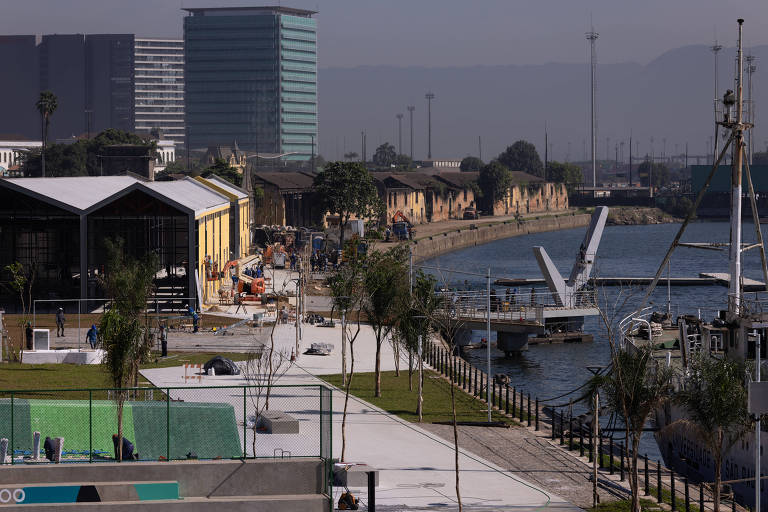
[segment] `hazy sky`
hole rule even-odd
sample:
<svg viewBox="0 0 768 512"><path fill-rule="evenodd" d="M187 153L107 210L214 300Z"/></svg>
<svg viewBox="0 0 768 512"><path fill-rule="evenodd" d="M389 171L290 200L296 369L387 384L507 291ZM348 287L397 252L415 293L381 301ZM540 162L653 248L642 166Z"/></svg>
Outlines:
<svg viewBox="0 0 768 512"><path fill-rule="evenodd" d="M690 44L710 43L716 35L728 47L735 43L734 20L740 16L746 19L747 45L768 44L768 1L764 0L561 0L338 0L323 1L301 0L260 2L237 0L2 0L1 34L58 33L135 33L141 36L182 37L182 7L231 6L275 4L318 10L320 67L388 64L408 66L459 66L501 64L532 64L542 62L584 62L588 53L584 33L589 28L591 15L596 30L600 34L598 55L601 62L647 62L669 49Z"/></svg>

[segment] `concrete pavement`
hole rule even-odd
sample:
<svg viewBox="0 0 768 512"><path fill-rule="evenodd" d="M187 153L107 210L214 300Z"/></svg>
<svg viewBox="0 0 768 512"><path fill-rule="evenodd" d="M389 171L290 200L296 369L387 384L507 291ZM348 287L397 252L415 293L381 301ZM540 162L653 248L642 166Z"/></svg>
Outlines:
<svg viewBox="0 0 768 512"><path fill-rule="evenodd" d="M351 398L348 410L346 460L366 463L380 470L380 480L376 498L378 510L443 510L456 508L453 446L436 435L363 401ZM304 326L303 350L312 342L334 343L335 347L330 356L302 356L277 383L301 386L279 391L272 399L271 408L285 411L300 420L301 434L258 435L256 453L262 456L272 456L274 449L290 450L296 456L302 450L312 450L317 443L314 437L318 429L312 422L318 422L316 388L323 382L314 376L339 373L341 368L340 327L330 328ZM471 453L461 450L459 458L462 501L468 511L533 511L545 507L560 510L581 510L566 501ZM193 385L188 385L186 390L171 391L173 399L224 401L233 403L239 421L251 413L242 411L244 398L214 390L195 390ZM355 345L356 372L370 372L374 369L375 341L372 328L363 325ZM142 374L158 387L183 385L183 368L174 368L143 370ZM333 452L335 457L340 456L343 395L337 388L333 393ZM295 342L293 326L280 325L275 331L275 343L279 350L290 351ZM203 385L241 385L247 382L240 376L206 377L201 380ZM382 369L394 369L393 351L386 343L382 351ZM253 453L254 434L243 429L241 435L249 453ZM365 489L351 489L365 502Z"/></svg>

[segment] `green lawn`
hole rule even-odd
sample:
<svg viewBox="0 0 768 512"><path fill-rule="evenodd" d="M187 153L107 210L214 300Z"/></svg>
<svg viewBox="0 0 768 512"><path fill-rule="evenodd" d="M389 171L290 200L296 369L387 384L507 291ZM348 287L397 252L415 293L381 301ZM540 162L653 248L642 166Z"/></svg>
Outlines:
<svg viewBox="0 0 768 512"><path fill-rule="evenodd" d="M50 364L37 365L13 363L2 363L0 367L0 390L61 389L81 389L110 387L107 376L102 367L98 365ZM246 360L247 354L243 353L178 353L171 352L167 358L161 358L153 359L151 363L142 365L142 369L178 366L185 364L203 364L215 355L219 355L237 361ZM144 379L140 377L140 382L145 383Z"/></svg>
<svg viewBox="0 0 768 512"><path fill-rule="evenodd" d="M413 391L409 391L407 367L397 378L394 371L382 372L382 398L374 398L375 373L354 374L351 389L351 394L411 422L418 421L416 413L417 389L417 373L413 378ZM439 422L452 420L452 414L450 396L450 385L447 380L439 377L435 372L425 370L423 398L424 407L423 422ZM487 421L487 406L459 389L456 389L457 421ZM326 376L322 376L326 381L341 388L341 374ZM512 421L494 412L492 420L510 422Z"/></svg>

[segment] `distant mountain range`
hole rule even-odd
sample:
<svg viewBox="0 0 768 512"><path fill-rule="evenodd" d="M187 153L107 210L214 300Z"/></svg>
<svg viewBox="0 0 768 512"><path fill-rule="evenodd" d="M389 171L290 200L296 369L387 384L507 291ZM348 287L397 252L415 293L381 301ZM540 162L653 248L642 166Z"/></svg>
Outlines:
<svg viewBox="0 0 768 512"><path fill-rule="evenodd" d="M432 155L436 158L456 158L478 154L478 136L482 136L482 158L487 161L517 139L526 139L536 144L543 158L545 121L554 159L583 160L585 144L589 149L589 67L587 60L582 64L507 65L447 68L366 66L350 68L324 68L319 70L320 138L319 152L328 159L342 158L343 150L361 152L361 130L367 131L367 152L370 157L377 146L385 141L398 145L396 113L403 113L402 127L403 153L409 154L409 119L406 104L414 105L414 157L419 160L427 157L427 102L423 96L429 89L436 95L432 103ZM713 133L714 56L706 45L693 45L670 50L646 65L633 63L597 64L598 158L606 159L606 137L610 137L608 158L615 158L615 145L620 140L628 141L631 132L641 154L651 151L651 136L655 155L661 155L666 138L666 154L683 153L688 141L690 154L703 154ZM768 143L768 131L761 127L761 118L768 122L768 81L768 45L748 49L755 56L757 69L752 78L756 110L755 150L763 150ZM734 48L725 48L719 55L719 95L732 88L736 53ZM625 141L624 159L628 159L629 147Z"/></svg>

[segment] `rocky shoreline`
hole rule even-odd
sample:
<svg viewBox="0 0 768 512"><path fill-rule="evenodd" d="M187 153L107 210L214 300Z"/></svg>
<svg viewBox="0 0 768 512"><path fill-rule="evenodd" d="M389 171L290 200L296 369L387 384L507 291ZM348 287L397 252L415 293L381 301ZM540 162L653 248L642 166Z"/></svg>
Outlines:
<svg viewBox="0 0 768 512"><path fill-rule="evenodd" d="M677 223L682 222L683 219L678 218L664 212L658 208L640 207L610 207L607 223L609 225L641 225L656 224Z"/></svg>

